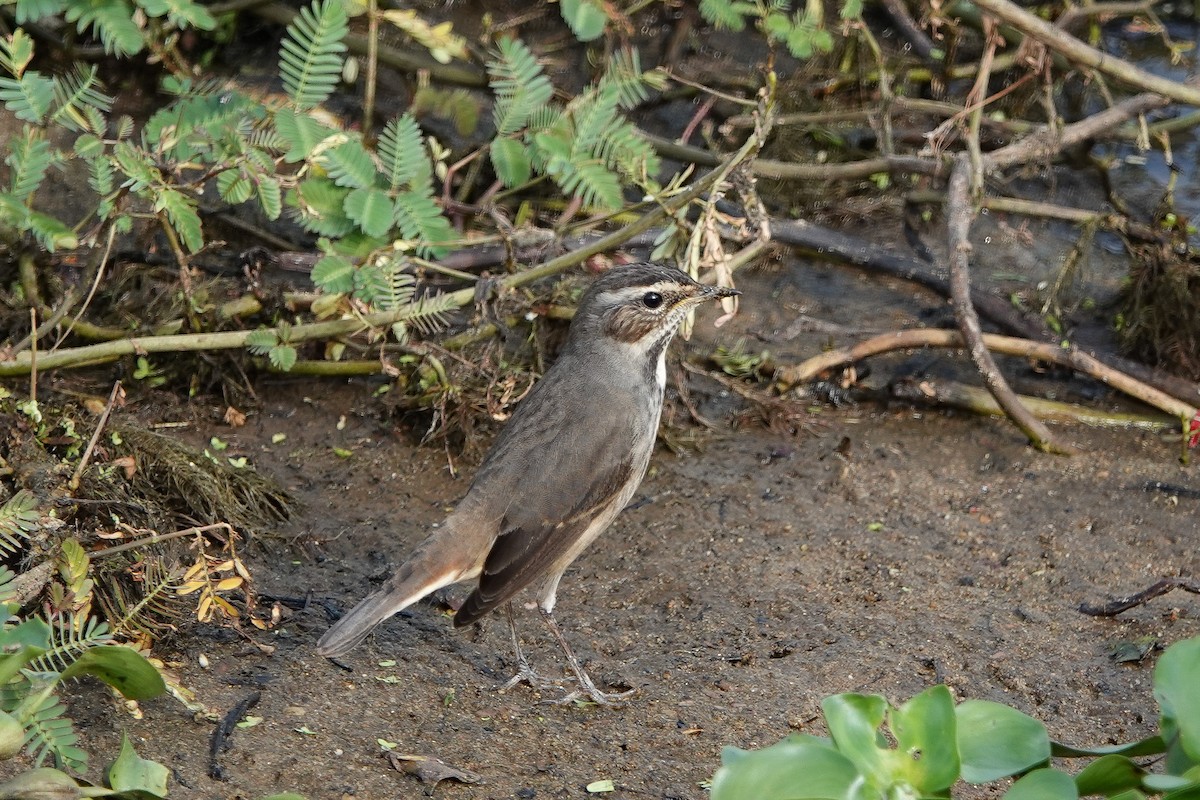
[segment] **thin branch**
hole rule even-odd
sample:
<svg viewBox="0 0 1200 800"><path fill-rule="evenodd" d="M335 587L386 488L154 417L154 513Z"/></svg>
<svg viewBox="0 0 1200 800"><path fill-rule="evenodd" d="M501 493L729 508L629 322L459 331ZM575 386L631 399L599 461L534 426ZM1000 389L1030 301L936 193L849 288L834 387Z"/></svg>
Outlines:
<svg viewBox="0 0 1200 800"><path fill-rule="evenodd" d="M67 349L43 356L38 360L28 352L0 362L0 378L29 374L34 364L42 370L104 363L126 355L244 348L252 331L227 331L205 333L136 337ZM594 255L617 248L625 241L654 227L660 220L684 207L710 190L756 150L756 139L752 137L719 167L699 179L684 192L664 199L632 223L540 265L506 277L497 283L499 289L512 289L558 274ZM414 309L407 307L354 318L291 326L286 333L287 342L302 342L355 334L371 328L385 327L411 317ZM477 288L473 286L447 294L444 300L449 308L459 308L476 301ZM269 330L281 336L278 328Z"/></svg>
<svg viewBox="0 0 1200 800"><path fill-rule="evenodd" d="M967 154L963 153L956 158L948 189L949 200L947 225L950 272L951 302L968 351L988 388L1013 422L1022 430L1037 449L1050 452L1070 454L1076 450L1058 442L1056 437L1020 403L983 343L982 330L970 297L969 256L972 248L969 239L970 224L974 213L969 196L971 162Z"/></svg>
<svg viewBox="0 0 1200 800"><path fill-rule="evenodd" d="M118 380L114 384L104 410L100 418L84 452L77 465L73 475L67 485L73 494L79 487L82 477L96 445L103 431L111 412L119 397L123 396L121 384Z"/></svg>
<svg viewBox="0 0 1200 800"><path fill-rule="evenodd" d="M1175 81L1155 75L1132 64L1092 47L1008 0L974 0L975 6L1005 22L1070 60L1115 78L1128 84L1191 106L1200 106L1200 86Z"/></svg>
<svg viewBox="0 0 1200 800"><path fill-rule="evenodd" d="M1105 364L1076 348L993 334L982 334L983 344L991 351L1019 357L1033 358L1067 367L1090 376L1121 392L1156 408L1181 421L1190 420L1200 411L1196 406L1173 397ZM824 352L795 366L779 368L775 380L784 390L813 378L826 370L885 352L929 346L955 348L964 348L964 339L959 331L936 329L915 329L891 332L872 337L849 347Z"/></svg>

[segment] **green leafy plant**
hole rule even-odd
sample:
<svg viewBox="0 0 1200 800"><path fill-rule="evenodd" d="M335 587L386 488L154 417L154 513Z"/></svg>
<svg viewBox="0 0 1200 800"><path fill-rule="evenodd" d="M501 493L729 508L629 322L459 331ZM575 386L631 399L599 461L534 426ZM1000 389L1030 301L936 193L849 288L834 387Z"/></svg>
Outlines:
<svg viewBox="0 0 1200 800"><path fill-rule="evenodd" d="M816 52L825 53L832 51L833 37L825 27L823 3L819 0L806 0L805 8L792 13L790 0L755 0L751 3L732 0L701 0L699 10L706 20L720 28L741 32L750 20L766 35L768 41L783 44L795 58L808 59ZM841 13L842 19L855 19L861 15L862 0L847 0L842 3Z"/></svg>
<svg viewBox="0 0 1200 800"><path fill-rule="evenodd" d="M934 686L897 707L878 695L845 694L828 697L821 705L831 736L793 735L775 745L750 752L727 746L712 784L712 800L852 800L916 798L949 798L959 780L980 786L1011 778L1015 780L1003 795L1007 800L1071 800L1088 795L1135 800L1158 794L1169 800L1194 800L1200 793L1200 654L1200 637L1173 644L1160 658L1154 672L1154 695L1160 706L1160 734L1131 744L1094 748L1077 748L1053 742L1042 723L1008 706L984 700L968 700L956 705L947 686ZM1051 756L1093 759L1075 775L1050 764ZM1164 754L1161 772L1152 772L1133 758Z"/></svg>
<svg viewBox="0 0 1200 800"><path fill-rule="evenodd" d="M517 39L500 40L497 58L487 64L496 101L493 116L497 134L490 147L491 160L499 180L510 189L526 183L535 172L551 177L565 193L579 199L584 205L613 210L622 204L622 183L631 182L652 191L658 188L654 180L659 168L658 156L622 113L646 98L650 88L663 86L665 76L658 71L642 72L636 51L626 51L616 58L600 81L564 106L552 102L553 88L531 51Z"/></svg>

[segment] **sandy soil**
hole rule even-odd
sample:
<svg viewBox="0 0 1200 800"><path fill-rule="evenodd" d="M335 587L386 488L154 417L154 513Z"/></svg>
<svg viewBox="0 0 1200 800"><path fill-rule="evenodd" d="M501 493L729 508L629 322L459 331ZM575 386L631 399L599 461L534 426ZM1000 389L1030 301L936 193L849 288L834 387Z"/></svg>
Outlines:
<svg viewBox="0 0 1200 800"><path fill-rule="evenodd" d="M1140 590L1160 577L1198 572L1197 500L1143 489L1148 481L1195 486L1195 468L1178 464L1178 441L1152 433L1070 431L1088 454L1070 459L1038 454L1006 422L870 405L809 411L797 436L753 427L702 436L700 449L677 455L661 447L634 504L571 570L560 592L559 618L598 683L638 690L622 709L548 705L527 686L496 693L513 668L505 623L497 616L477 630L454 631L444 605L423 603L387 623L340 668L316 656L312 647L335 609L347 609L383 577L465 491L472 464L452 479L440 450L411 446L411 432L382 416L367 386L287 383L262 386L265 406L237 431L214 422L220 410L196 406L191 434L201 443L215 433L294 490L304 508L293 525L247 550L262 593L311 602L276 631L256 635L270 655L225 629L191 626L174 643L179 673L220 714L257 692L258 726L236 730L220 759L227 781L209 778L211 722L196 721L173 699L146 702L142 721L126 718L95 692L78 710L92 753L115 753L120 730L128 731L144 754L173 768L179 797L248 798L289 788L314 798L415 798L435 789L393 769L376 740L394 742L397 752L433 756L479 777L477 785L440 784L437 795L460 798L584 798L591 782L611 778L614 798L702 798L723 746L765 746L794 730L822 732L818 701L832 692L881 692L897 702L941 681L958 695L1006 702L1045 721L1055 738L1087 745L1128 740L1153 731L1157 709L1150 694L1153 660L1118 664L1109 654L1119 643L1150 636L1163 645L1200 633L1200 599L1173 594L1111 620L1083 616L1076 606ZM536 668L552 676L564 673L560 654L532 611L517 621ZM747 306L787 311L777 273L747 279ZM753 311L719 334L703 323L698 347L774 325ZM692 392L709 415L737 406L701 380Z"/></svg>

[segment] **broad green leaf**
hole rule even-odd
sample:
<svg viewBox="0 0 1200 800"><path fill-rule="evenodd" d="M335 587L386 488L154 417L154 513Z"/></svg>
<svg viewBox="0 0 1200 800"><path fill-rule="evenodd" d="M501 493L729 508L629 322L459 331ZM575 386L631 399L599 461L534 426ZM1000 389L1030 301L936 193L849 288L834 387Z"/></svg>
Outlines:
<svg viewBox="0 0 1200 800"><path fill-rule="evenodd" d="M1050 743L1045 727L1038 721L1016 710L998 703L982 700L966 700L956 708L958 745L962 779L970 783L986 783L1022 772L1047 761L1050 756Z"/></svg>
<svg viewBox="0 0 1200 800"><path fill-rule="evenodd" d="M833 741L840 752L854 764L856 768L876 786L887 786L891 781L891 768L885 763L886 755L879 745L881 739L879 731L888 709L887 700L881 696L848 693L827 697L821 704Z"/></svg>
<svg viewBox="0 0 1200 800"><path fill-rule="evenodd" d="M1033 771L1016 781L1003 796L1003 800L1077 800L1078 794L1074 781L1071 776L1063 772L1048 768L1044 768Z"/></svg>
<svg viewBox="0 0 1200 800"><path fill-rule="evenodd" d="M1152 774L1145 775L1142 781L1142 786L1146 789L1153 792L1173 792L1193 788L1195 782L1180 775L1166 774Z"/></svg>
<svg viewBox="0 0 1200 800"><path fill-rule="evenodd" d="M1056 757L1080 757L1110 755L1122 755L1130 757L1144 756L1162 754L1166 749L1166 745L1161 736L1156 735L1145 739L1129 743L1088 748L1083 748L1056 742L1051 743L1052 755Z"/></svg>
<svg viewBox="0 0 1200 800"><path fill-rule="evenodd" d="M167 796L170 773L167 767L157 762L141 758L136 751L126 734L123 734L121 750L117 758L108 768L106 777L109 786L116 791L137 791L148 792L158 797Z"/></svg>
<svg viewBox="0 0 1200 800"><path fill-rule="evenodd" d="M1154 671L1154 695L1160 706L1161 712L1160 730L1165 741L1174 743L1168 752L1168 770L1178 775L1191 766L1200 764L1200 678L1200 636L1172 644L1160 657Z"/></svg>
<svg viewBox="0 0 1200 800"><path fill-rule="evenodd" d="M62 771L46 767L28 770L0 783L0 797L11 798L72 798L81 796L79 787L75 780Z"/></svg>
<svg viewBox="0 0 1200 800"><path fill-rule="evenodd" d="M955 733L956 723L954 701L947 686L939 685L929 688L889 714L890 726L897 742L897 761L902 767L908 783L926 796L934 795L950 787L959 777L960 765Z"/></svg>
<svg viewBox="0 0 1200 800"><path fill-rule="evenodd" d="M33 646L27 644L15 652L0 655L0 685L6 684L14 678L26 665L46 652L46 648Z"/></svg>
<svg viewBox="0 0 1200 800"><path fill-rule="evenodd" d="M166 689L162 676L148 660L129 647L114 645L92 647L85 651L60 674L63 679L91 675L117 689L126 698L137 700L147 699L164 693Z"/></svg>
<svg viewBox="0 0 1200 800"><path fill-rule="evenodd" d="M727 746L722 753L722 765L714 775L711 791L711 800L817 800L846 797L855 784L863 779L851 762L834 748L829 741L797 733L772 746L755 751L746 751Z"/></svg>
<svg viewBox="0 0 1200 800"><path fill-rule="evenodd" d="M1096 795L1114 796L1128 790L1138 788L1141 784L1141 778L1145 771L1127 757L1119 755L1106 755L1092 762L1074 777L1079 796Z"/></svg>

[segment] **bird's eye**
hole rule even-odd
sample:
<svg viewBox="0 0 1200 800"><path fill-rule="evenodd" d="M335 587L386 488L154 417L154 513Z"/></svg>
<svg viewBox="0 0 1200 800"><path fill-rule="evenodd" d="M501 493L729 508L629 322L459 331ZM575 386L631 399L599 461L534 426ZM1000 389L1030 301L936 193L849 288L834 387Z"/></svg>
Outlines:
<svg viewBox="0 0 1200 800"><path fill-rule="evenodd" d="M657 309L663 304L664 300L661 294L656 292L646 292L641 299L644 306L650 309Z"/></svg>

